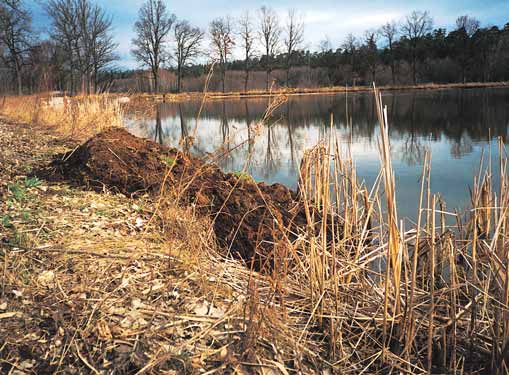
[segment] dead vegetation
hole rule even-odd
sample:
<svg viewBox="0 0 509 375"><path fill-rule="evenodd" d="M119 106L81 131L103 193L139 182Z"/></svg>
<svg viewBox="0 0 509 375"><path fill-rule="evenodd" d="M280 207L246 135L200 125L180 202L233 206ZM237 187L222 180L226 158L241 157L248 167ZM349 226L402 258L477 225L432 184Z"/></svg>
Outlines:
<svg viewBox="0 0 509 375"><path fill-rule="evenodd" d="M137 94L136 97L140 102L147 101L173 101L177 102L195 99L198 100L204 97L208 99L234 99L253 98L287 96L312 95L331 95L343 93L372 92L372 86L357 86L341 86L306 88L287 88L289 87L277 88L271 87L266 90L233 91L224 93L207 91L203 92L189 92L178 94L164 94L160 95L152 94ZM465 83L457 83L443 84L431 83L412 85L387 85L380 88L384 91L429 90L441 90L467 88L503 88L509 86L509 82L469 82Z"/></svg>
<svg viewBox="0 0 509 375"><path fill-rule="evenodd" d="M90 136L99 131L112 127L122 126L123 120L122 98L105 94L101 95L68 97L53 96L49 94L40 94L27 96L5 96L0 99L0 114L24 123L28 123L47 128L69 137L82 139Z"/></svg>
<svg viewBox="0 0 509 375"><path fill-rule="evenodd" d="M309 151L302 162L298 199L304 210L305 221L289 230L270 204L264 206L275 227L288 229L265 244L272 250L272 264L262 272L255 272L230 256L222 242L218 248L213 228L215 218L202 218L194 200L185 205L172 204L173 194L140 195L134 199L119 195L97 193L31 179L18 166L49 161L55 146L46 143L35 155L26 154L19 164L12 158L0 159L2 166L2 194L2 236L3 283L0 305L0 357L3 372L35 373L60 371L82 373L174 373L239 373L284 374L437 373L508 374L509 247L507 243L507 209L509 202L506 153L501 143L498 164L484 159L472 189L472 209L463 213L449 212L440 196L431 194L429 153L424 163L417 223L413 224L397 216L397 188L391 166L387 113L376 93L381 129L380 148L381 172L373 188L359 185L352 160L344 159L335 137ZM494 186L493 168L500 168L501 182ZM3 133L2 142L16 135L14 128ZM235 196L236 182L223 202Z"/></svg>
<svg viewBox="0 0 509 375"><path fill-rule="evenodd" d="M39 159L46 163L50 161L50 154L60 149L47 139L24 139L32 154L17 154L16 147L24 144L10 144L13 148L12 158L2 161L2 171L12 170L13 174L2 174L2 226L2 290L0 306L0 367L4 373L96 373L114 370L118 373L134 373L144 368L149 372L188 373L225 364L241 367L244 317L241 293L230 286L227 273L237 269L248 279L249 271L229 259L224 261L217 255L213 237L208 234L208 221L194 217L193 210L175 206L157 210L154 202L142 196L133 201L122 195L103 194L79 190L62 184L51 184L22 175L16 164L33 165ZM2 140L11 139L21 130L22 125L8 126L2 123ZM25 129L26 133L39 134L36 129Z"/></svg>

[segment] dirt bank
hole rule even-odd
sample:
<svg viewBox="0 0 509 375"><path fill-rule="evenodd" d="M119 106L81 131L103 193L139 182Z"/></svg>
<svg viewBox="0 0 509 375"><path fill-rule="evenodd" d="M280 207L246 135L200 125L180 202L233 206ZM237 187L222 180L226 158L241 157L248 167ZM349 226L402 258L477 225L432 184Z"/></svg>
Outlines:
<svg viewBox="0 0 509 375"><path fill-rule="evenodd" d="M282 95L289 96L328 95L350 93L373 92L373 85L365 86L340 86L326 87L304 88L280 88L269 91L263 90L253 90L245 92L207 92L205 96L209 99L234 99L257 98L272 97ZM466 83L452 83L448 84L426 83L414 85L387 85L377 87L382 91L396 91L429 90L463 89L486 88L505 88L509 87L509 82L468 82ZM163 101L176 102L182 102L190 100L203 100L204 92L188 92L186 93L169 95L165 94L150 94L137 96L137 100L165 102Z"/></svg>
<svg viewBox="0 0 509 375"><path fill-rule="evenodd" d="M198 159L150 141L133 136L124 129L114 128L95 136L74 150L58 158L52 163L49 175L54 179L63 179L99 191L105 188L129 195L138 195L145 192L156 195L164 188L166 196L177 197L180 203L188 205L193 204L201 215L208 215L213 222L215 235L223 249L249 262L254 261L255 268L259 269L272 263L274 251L281 252L285 249L276 249L273 244L285 236L292 237L297 228L304 227L306 220L305 213L296 193L278 183L270 186L263 183L257 184L248 176L223 173L216 165L205 163Z"/></svg>

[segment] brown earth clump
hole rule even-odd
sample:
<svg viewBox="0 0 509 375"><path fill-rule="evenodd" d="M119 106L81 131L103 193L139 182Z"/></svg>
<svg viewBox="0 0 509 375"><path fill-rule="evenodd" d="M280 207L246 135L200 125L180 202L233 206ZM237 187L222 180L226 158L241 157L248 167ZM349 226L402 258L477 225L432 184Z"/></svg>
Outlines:
<svg viewBox="0 0 509 375"><path fill-rule="evenodd" d="M217 240L228 253L252 263L256 269L260 269L266 266L272 268L274 259L280 259L285 256L285 249L274 245L286 242L280 240L285 237L293 239L298 228L304 227L306 220L305 213L297 193L280 184L267 185L263 183L257 184L248 176L223 173L216 165L207 163L151 141L135 137L123 128L114 128L98 134L74 150L58 158L52 163L49 175L54 179L63 179L99 191L105 188L128 195L135 195L146 192L153 194L158 194L164 181L164 190L176 194L181 204L194 204L200 214L209 215L212 221Z"/></svg>
<svg viewBox="0 0 509 375"><path fill-rule="evenodd" d="M56 159L51 165L52 169L49 177L53 179L63 179L99 191L105 188L128 195L151 191L159 188L166 169L163 158L170 155L170 150L156 143L133 136L125 130L120 128L112 128L93 137L75 149Z"/></svg>

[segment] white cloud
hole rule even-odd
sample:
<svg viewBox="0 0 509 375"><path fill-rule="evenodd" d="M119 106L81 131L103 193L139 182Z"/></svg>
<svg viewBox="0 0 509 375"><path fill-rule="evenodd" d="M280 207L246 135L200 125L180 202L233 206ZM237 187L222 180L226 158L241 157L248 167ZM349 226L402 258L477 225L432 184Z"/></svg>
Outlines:
<svg viewBox="0 0 509 375"><path fill-rule="evenodd" d="M174 12L177 16L205 29L213 18L226 15L237 16L246 9L255 17L257 9L264 4L271 6L277 11L283 24L289 8L295 8L304 16L306 26L305 31L306 47L315 50L321 40L328 38L334 48L340 47L349 32L361 38L365 30L377 28L391 20L401 21L409 12L415 9L429 10L435 21L435 26L449 28L454 25L455 18L462 14L470 14L479 18L484 25L504 22L509 10L509 2L505 0L490 0L488 4L473 0L452 1L436 0L421 1L415 0L357 0L345 2L334 0L260 0L244 0L233 2L229 0L187 0L183 2L166 2L169 11ZM124 61L132 67L135 64L130 56L131 40L133 36L132 27L137 17L138 9L144 0L96 0L114 16L115 36L119 46L118 54L123 58L119 65L124 66ZM241 57L237 51L234 57Z"/></svg>

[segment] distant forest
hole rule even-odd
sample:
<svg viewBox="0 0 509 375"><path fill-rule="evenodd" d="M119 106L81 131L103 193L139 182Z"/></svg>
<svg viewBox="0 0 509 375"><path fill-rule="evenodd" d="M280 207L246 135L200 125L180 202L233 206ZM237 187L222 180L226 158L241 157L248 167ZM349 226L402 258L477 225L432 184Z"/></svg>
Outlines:
<svg viewBox="0 0 509 375"><path fill-rule="evenodd" d="M424 11L414 11L402 19L392 21L359 35L348 34L341 45L335 46L326 38L313 48L306 45L304 16L294 9L282 16L269 7L245 12L237 18L226 16L212 20L206 30L197 27L171 13L164 0L146 0L139 10L138 19L133 26L132 55L142 68L136 71L118 68L117 46L114 40L113 16L93 0L47 0L42 3L48 18L48 33L39 36L34 30L30 10L23 0L0 0L0 85L2 92L23 94L51 91L61 91L69 93L126 92L161 92L202 91L206 85L210 91L242 91L286 87L316 87L368 85L375 81L378 85L409 85L423 83L444 83L509 81L509 26L483 25L471 15L459 16L452 30L435 27L431 13Z"/></svg>

